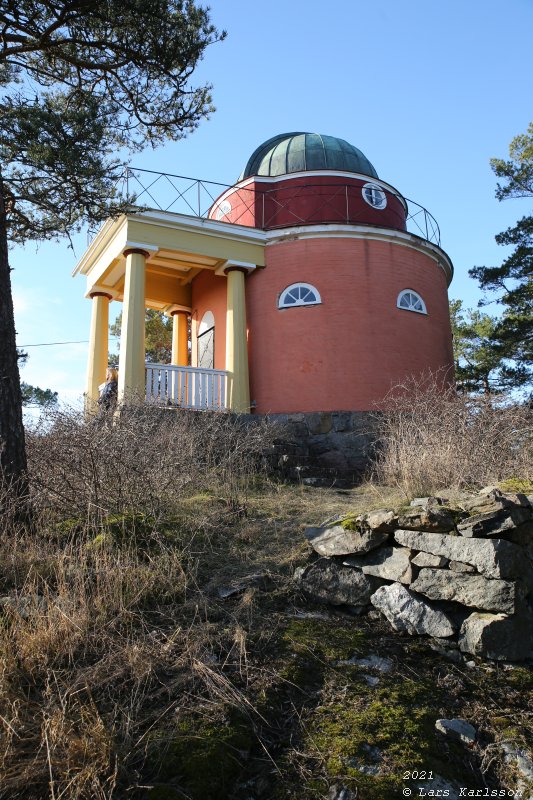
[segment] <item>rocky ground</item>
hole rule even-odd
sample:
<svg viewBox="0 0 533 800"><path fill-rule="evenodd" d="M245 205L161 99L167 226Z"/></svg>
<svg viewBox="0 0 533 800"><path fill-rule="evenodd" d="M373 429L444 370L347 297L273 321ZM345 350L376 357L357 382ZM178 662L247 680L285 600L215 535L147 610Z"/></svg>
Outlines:
<svg viewBox="0 0 533 800"><path fill-rule="evenodd" d="M478 493L457 495L452 502L446 497L415 498L409 505L370 511L362 514L342 516L319 527L307 528L306 535L315 553L323 557L305 568L299 576L302 587L309 596L320 601L350 607L354 613L363 614L371 607L378 609L398 632L430 636L445 648L459 649L463 653L506 661L533 659L533 496L502 492L498 487L488 487Z"/></svg>
<svg viewBox="0 0 533 800"><path fill-rule="evenodd" d="M50 531L46 540L9 542L0 553L3 604L0 633L4 669L0 683L1 725L0 798L40 799L165 800L386 800L408 796L531 796L531 718L533 679L529 663L495 661L448 647L423 632L416 636L394 629L375 605L369 613L311 598L294 575L319 562L305 538L305 528L339 516L354 519L375 509L400 506L402 499L393 491L367 486L345 491L273 484L256 490L242 507L230 510L211 493L183 501L179 520L113 519L98 536L75 545L76 520ZM426 568L414 552L393 561L400 577ZM375 582L370 596L384 586L408 585L369 574L354 565L344 568ZM386 537L378 547L399 549Z"/></svg>
<svg viewBox="0 0 533 800"><path fill-rule="evenodd" d="M532 785L530 707L533 685L532 674L526 665L487 664L475 659L460 664L441 655L425 637L414 639L393 632L382 617L355 617L301 604L271 610L265 629L248 631L246 667L227 661L224 673L233 686L244 692L251 705L199 706L177 733L159 732L162 747L153 763L159 783L148 797L179 798L183 789L192 798L280 799L383 800L427 791L427 796L461 797L461 789L479 792L505 792L505 796L530 797ZM277 592L257 588L256 602L261 604ZM243 596L225 601L237 608L243 601ZM219 655L214 666L228 656Z"/></svg>
<svg viewBox="0 0 533 800"><path fill-rule="evenodd" d="M295 582L285 573L244 576L216 589L227 610L240 610L252 601L259 615L246 631L246 696L252 705L222 720L232 733L220 753L220 739L213 738L213 763L226 764L222 789L219 770L202 769L190 775L191 797L226 797L238 800L291 798L341 800L381 800L412 795L433 797L490 796L532 797L531 716L533 677L528 663L502 663L459 650L456 633L473 609L458 613L452 603L444 603L446 614L417 590L404 588L430 568L450 570L449 578L497 573L504 560L494 559L491 548L473 546L471 537L450 536L458 524L473 526L478 515L461 509L455 497L454 513L443 503L419 501L399 511L376 510L361 514L346 513L351 492L343 492L341 519L305 531L310 544L311 564L295 568ZM409 549L392 540L392 531L409 526L423 536L430 518L430 531L460 547L464 559L432 555L419 547ZM499 495L482 495L468 510L485 514L496 532L511 514ZM507 500L519 525L532 517L528 501ZM380 593L388 589L408 591L408 603L381 602ZM211 763L205 737L200 745L193 734L184 740L200 747L205 760ZM174 797L167 783L157 797ZM467 598L473 607L479 602L473 588ZM366 496L371 508L379 498ZM423 609L412 609L418 596ZM321 496L316 490L307 489L308 495ZM469 561L486 568L478 572Z"/></svg>

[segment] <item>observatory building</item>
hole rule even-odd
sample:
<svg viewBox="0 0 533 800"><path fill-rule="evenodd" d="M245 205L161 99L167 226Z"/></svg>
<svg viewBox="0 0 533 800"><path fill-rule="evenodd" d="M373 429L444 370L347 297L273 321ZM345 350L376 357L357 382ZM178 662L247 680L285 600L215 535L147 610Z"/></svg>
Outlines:
<svg viewBox="0 0 533 800"><path fill-rule="evenodd" d="M93 307L86 398L95 402L108 360L108 308L111 300L124 303L119 369L119 401L142 397L163 405L267 414L305 414L372 411L393 385L422 372L454 369L447 292L454 268L440 245L438 225L428 212L382 179L364 153L343 139L314 133L294 132L274 136L252 152L238 181L231 187L130 169L129 186L136 180L138 210L104 224L75 270L85 276ZM171 365L145 364L144 309L157 308L175 319ZM154 184L165 179L176 189L178 202L156 203ZM208 195L208 201L202 209L201 198Z"/></svg>

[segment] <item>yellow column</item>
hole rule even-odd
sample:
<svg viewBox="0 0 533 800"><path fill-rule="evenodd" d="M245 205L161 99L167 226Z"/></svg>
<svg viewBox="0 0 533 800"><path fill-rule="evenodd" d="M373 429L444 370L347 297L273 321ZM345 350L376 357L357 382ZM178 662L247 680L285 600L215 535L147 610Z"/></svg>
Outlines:
<svg viewBox="0 0 533 800"><path fill-rule="evenodd" d="M238 413L250 413L250 401L246 325L245 280L246 269L231 266L226 269L227 279L226 347L226 369L229 373L228 378L227 404L230 409Z"/></svg>
<svg viewBox="0 0 533 800"><path fill-rule="evenodd" d="M129 249L124 252L126 259L126 267L119 364L118 399L119 403L128 402L141 402L145 396L145 261L148 253L139 249Z"/></svg>
<svg viewBox="0 0 533 800"><path fill-rule="evenodd" d="M109 313L109 303L112 297L104 292L94 292L90 294L92 301L92 309L89 346L86 390L85 397L85 408L88 413L95 412L99 395L98 386L105 382L106 372L108 361L108 335Z"/></svg>
<svg viewBox="0 0 533 800"><path fill-rule="evenodd" d="M188 362L188 320L189 312L184 310L174 310L170 312L173 319L172 346L172 352L171 363L174 365L187 366Z"/></svg>

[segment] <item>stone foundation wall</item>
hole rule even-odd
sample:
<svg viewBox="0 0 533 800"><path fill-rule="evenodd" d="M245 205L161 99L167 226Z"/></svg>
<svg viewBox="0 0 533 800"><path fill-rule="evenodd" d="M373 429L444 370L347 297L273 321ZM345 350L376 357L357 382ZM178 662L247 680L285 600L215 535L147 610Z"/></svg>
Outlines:
<svg viewBox="0 0 533 800"><path fill-rule="evenodd" d="M326 526L306 529L306 535L313 550L320 556L297 574L304 592L315 601L349 607L356 615L378 610L395 630L406 634L431 636L442 649L491 659L515 661L533 659L533 498L521 494L509 495L490 487L477 495L465 495L452 505L442 498L419 498L404 508L374 511L354 517L346 517Z"/></svg>
<svg viewBox="0 0 533 800"><path fill-rule="evenodd" d="M250 420L267 419L280 424L280 437L276 444L277 465L287 477L298 479L310 484L318 484L332 481L343 482L355 482L368 466L370 453L375 441L372 431L375 423L375 414L367 412L336 411L338 412L324 412L258 415L251 415Z"/></svg>

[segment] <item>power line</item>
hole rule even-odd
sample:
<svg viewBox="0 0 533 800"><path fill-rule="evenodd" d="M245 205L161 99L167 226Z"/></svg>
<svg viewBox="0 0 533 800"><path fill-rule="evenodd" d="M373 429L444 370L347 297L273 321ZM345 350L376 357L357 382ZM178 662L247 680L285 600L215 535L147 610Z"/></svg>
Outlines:
<svg viewBox="0 0 533 800"><path fill-rule="evenodd" d="M39 343L27 344L22 344L16 346L22 348L37 347L48 346L65 345L81 343L89 343L89 340L78 340L74 341L52 342ZM110 336L111 339L117 339L120 337L114 336Z"/></svg>

